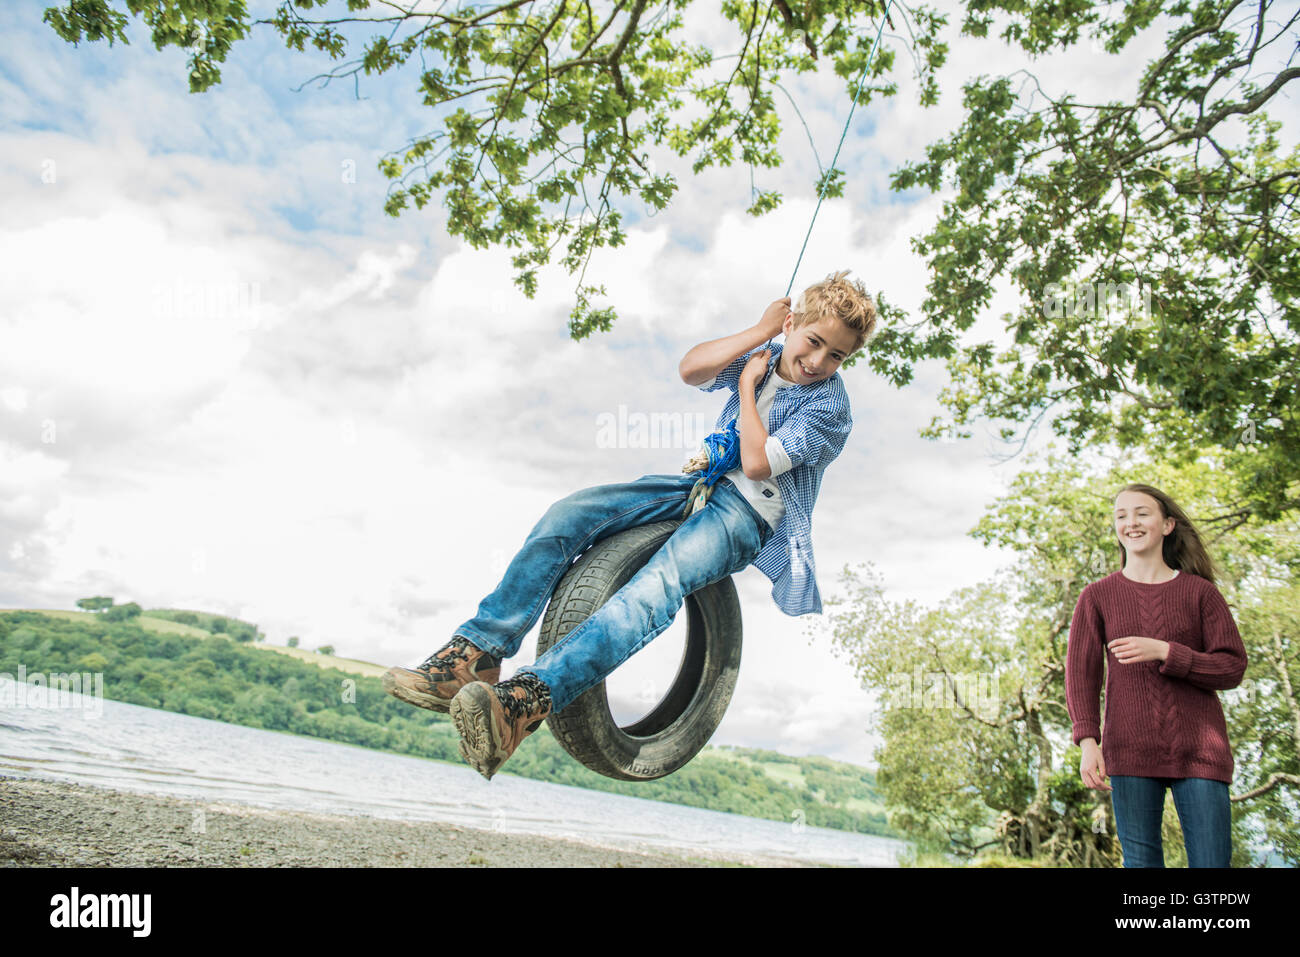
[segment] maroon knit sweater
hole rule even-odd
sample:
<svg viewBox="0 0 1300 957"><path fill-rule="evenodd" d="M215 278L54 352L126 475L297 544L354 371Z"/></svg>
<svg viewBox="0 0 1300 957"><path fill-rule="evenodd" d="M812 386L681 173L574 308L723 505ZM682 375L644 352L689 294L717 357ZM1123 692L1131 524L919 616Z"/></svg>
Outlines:
<svg viewBox="0 0 1300 957"><path fill-rule="evenodd" d="M1247 666L1245 648L1224 598L1212 582L1182 570L1173 580L1158 584L1137 583L1117 572L1086 587L1078 600L1069 634L1066 668L1066 698L1075 744L1091 736L1100 742L1106 774L1176 778L1198 777L1231 782L1234 765L1223 713L1216 691L1238 686ZM1170 642L1168 660L1121 664L1106 646L1110 640L1141 635ZM1105 663L1105 738L1101 734L1098 706Z"/></svg>

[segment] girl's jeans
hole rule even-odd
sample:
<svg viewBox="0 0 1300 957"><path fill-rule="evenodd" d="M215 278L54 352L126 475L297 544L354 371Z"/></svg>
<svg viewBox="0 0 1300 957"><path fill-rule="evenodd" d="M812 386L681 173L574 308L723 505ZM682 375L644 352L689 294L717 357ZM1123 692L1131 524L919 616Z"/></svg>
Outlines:
<svg viewBox="0 0 1300 957"><path fill-rule="evenodd" d="M1181 779L1110 775L1113 807L1126 868L1164 867L1161 828L1166 786L1171 789L1182 828L1189 867L1229 867L1231 856L1231 818L1228 786L1225 782L1202 778L1185 778Z"/></svg>
<svg viewBox="0 0 1300 957"><path fill-rule="evenodd" d="M524 671L538 676L549 688L555 713L603 679L671 624L686 595L739 571L751 564L774 531L726 478L718 481L707 504L676 529L646 565L601 607ZM680 518L697 475L646 475L634 482L598 486L578 491L555 503L540 519L507 569L498 587L480 603L477 614L454 632L496 657L510 658L541 615L556 585L578 555L592 544L623 529Z"/></svg>

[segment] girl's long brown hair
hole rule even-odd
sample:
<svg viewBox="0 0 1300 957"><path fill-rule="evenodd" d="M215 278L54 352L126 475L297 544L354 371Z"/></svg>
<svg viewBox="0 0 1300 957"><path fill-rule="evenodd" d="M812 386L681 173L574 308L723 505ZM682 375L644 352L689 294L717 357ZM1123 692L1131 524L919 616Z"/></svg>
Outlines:
<svg viewBox="0 0 1300 957"><path fill-rule="evenodd" d="M1146 494L1158 502L1164 518L1174 518L1176 527L1163 540L1162 553L1165 564L1171 568L1200 576L1212 583L1216 583L1216 569L1195 527L1186 514L1170 497L1158 489L1144 484L1128 484L1115 495L1130 491ZM1121 568L1126 564L1126 551L1117 533L1117 540L1119 544Z"/></svg>

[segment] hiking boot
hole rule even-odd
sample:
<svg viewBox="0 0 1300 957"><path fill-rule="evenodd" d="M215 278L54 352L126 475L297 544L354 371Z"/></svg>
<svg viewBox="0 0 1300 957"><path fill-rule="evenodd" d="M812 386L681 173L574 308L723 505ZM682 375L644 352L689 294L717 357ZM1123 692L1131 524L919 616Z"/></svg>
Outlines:
<svg viewBox="0 0 1300 957"><path fill-rule="evenodd" d="M450 706L450 715L460 736L460 750L466 761L489 780L513 753L524 738L538 729L551 710L551 697L549 689L540 679L529 673L522 673L507 681L493 685L483 682L468 684L456 695Z"/></svg>
<svg viewBox="0 0 1300 957"><path fill-rule="evenodd" d="M437 651L415 669L392 667L380 678L385 692L415 706L447 714L452 700L461 688L476 681L495 682L499 679L501 660L476 647L461 636L456 636L446 645Z"/></svg>

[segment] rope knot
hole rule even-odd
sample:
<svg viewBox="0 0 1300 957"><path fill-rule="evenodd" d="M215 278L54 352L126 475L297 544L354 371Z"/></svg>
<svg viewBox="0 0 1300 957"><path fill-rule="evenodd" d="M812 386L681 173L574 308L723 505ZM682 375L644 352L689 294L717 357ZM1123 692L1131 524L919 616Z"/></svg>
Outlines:
<svg viewBox="0 0 1300 957"><path fill-rule="evenodd" d="M717 481L730 471L738 467L741 461L737 420L733 419L725 428L716 430L705 437L703 447L681 468L684 474L703 473L692 488L683 513L683 521L705 506Z"/></svg>

